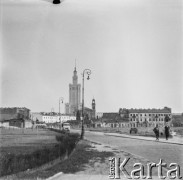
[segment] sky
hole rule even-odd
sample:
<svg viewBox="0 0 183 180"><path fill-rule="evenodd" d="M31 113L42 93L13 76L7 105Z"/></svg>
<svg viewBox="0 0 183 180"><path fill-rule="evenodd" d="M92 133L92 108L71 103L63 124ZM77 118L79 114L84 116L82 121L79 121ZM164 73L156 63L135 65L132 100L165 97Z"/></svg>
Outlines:
<svg viewBox="0 0 183 180"><path fill-rule="evenodd" d="M183 4L182 0L89 0L64 0L60 5L53 5L51 0L1 0L0 5L1 18L0 21L0 61L1 67L0 82L0 107L27 107L33 112L45 111L49 113L53 107L57 113L59 106L59 97L63 97L66 104L69 100L69 83L72 83L72 78L76 59L77 68L79 83L83 80L81 74L85 68L91 69L92 73L89 81L85 79L85 105L91 109L92 98L96 99L96 112L116 112L121 108L161 108L167 106L172 108L172 112L177 113L183 112L183 57L182 53L183 31L182 27L183 17ZM64 103L61 106L61 112L64 112Z"/></svg>

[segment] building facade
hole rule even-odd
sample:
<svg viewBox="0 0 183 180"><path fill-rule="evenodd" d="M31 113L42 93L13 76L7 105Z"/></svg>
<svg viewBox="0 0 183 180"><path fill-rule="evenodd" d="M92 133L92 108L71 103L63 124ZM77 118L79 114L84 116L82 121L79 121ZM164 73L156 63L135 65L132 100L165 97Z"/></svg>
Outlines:
<svg viewBox="0 0 183 180"><path fill-rule="evenodd" d="M76 120L76 116L71 115L67 115L63 114L60 115L56 113L32 113L32 119L34 122L39 121L39 122L48 124L53 123L62 123L67 121Z"/></svg>
<svg viewBox="0 0 183 180"><path fill-rule="evenodd" d="M6 120L17 119L24 119L29 120L30 118L30 110L28 108L22 107L15 107L9 108L9 107L7 108L0 108L0 121Z"/></svg>
<svg viewBox="0 0 183 180"><path fill-rule="evenodd" d="M120 109L119 112L120 116L124 116L129 119L129 123L131 127L146 126L155 126L157 123L160 126L164 126L165 122L165 118L167 117L169 118L169 122L171 122L172 118L171 108L165 107L161 109Z"/></svg>
<svg viewBox="0 0 183 180"><path fill-rule="evenodd" d="M72 84L69 84L69 103L66 103L65 106L65 113L67 114L71 114L76 115L77 112L80 108L81 110L81 84L78 84L78 79L76 67L75 68L73 74L72 80Z"/></svg>
<svg viewBox="0 0 183 180"><path fill-rule="evenodd" d="M6 108L0 108L0 127L10 127L27 128L31 128L32 126L31 118L30 114L30 110L28 108L22 107L15 107L9 108L10 107Z"/></svg>
<svg viewBox="0 0 183 180"><path fill-rule="evenodd" d="M157 123L160 126L158 127L162 127L164 126L166 122L166 118L168 117L169 122L168 120L169 126L172 122L172 117L171 108L165 107L161 109L131 109L121 108L120 107L119 112L107 113L97 113L98 116L103 116L99 118L97 118L101 120L97 121L97 126L106 127L116 128L120 128L143 127L155 127ZM100 126L99 124L100 121Z"/></svg>

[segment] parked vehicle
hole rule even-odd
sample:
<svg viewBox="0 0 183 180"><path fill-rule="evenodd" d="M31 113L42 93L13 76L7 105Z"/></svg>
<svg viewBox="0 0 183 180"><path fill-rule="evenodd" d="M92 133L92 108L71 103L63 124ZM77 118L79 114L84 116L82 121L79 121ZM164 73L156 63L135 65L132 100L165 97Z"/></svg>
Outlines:
<svg viewBox="0 0 183 180"><path fill-rule="evenodd" d="M62 128L65 132L66 131L70 132L70 123L64 123L62 124Z"/></svg>
<svg viewBox="0 0 183 180"><path fill-rule="evenodd" d="M130 130L130 134L133 133L135 133L135 135L138 131L138 129L136 128L131 128Z"/></svg>

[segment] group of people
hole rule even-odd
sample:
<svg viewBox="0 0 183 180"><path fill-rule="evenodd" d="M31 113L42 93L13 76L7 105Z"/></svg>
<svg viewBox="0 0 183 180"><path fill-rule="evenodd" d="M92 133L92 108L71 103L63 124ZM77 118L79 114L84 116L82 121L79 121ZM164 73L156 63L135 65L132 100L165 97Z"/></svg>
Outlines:
<svg viewBox="0 0 183 180"><path fill-rule="evenodd" d="M168 140L170 131L170 128L167 123L164 128L164 131L166 140ZM157 124L155 128L153 130L155 134L156 138L156 140L159 140L159 133L160 135L158 124Z"/></svg>

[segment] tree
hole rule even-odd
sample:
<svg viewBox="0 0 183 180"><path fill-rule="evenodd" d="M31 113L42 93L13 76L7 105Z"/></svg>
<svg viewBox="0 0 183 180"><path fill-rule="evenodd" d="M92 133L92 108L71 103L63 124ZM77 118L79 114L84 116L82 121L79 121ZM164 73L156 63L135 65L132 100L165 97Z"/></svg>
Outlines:
<svg viewBox="0 0 183 180"><path fill-rule="evenodd" d="M89 117L90 116L86 113L84 117L84 120L85 124L90 124L91 123Z"/></svg>
<svg viewBox="0 0 183 180"><path fill-rule="evenodd" d="M80 111L78 110L76 114L76 120L79 121L81 120L80 115Z"/></svg>
<svg viewBox="0 0 183 180"><path fill-rule="evenodd" d="M166 115L164 120L165 122L169 122L170 121L170 117L167 115Z"/></svg>
<svg viewBox="0 0 183 180"><path fill-rule="evenodd" d="M36 124L39 124L39 121L36 117Z"/></svg>
<svg viewBox="0 0 183 180"><path fill-rule="evenodd" d="M119 115L121 115L123 110L121 107L119 110Z"/></svg>

